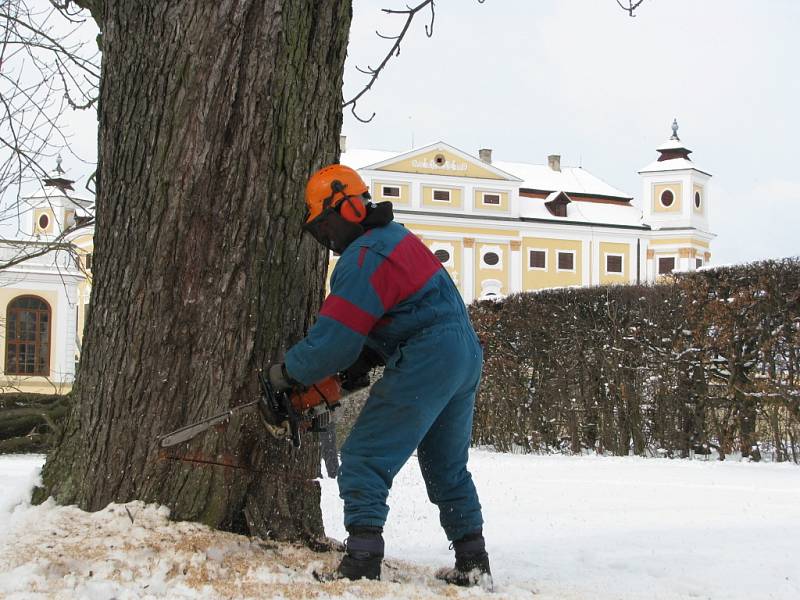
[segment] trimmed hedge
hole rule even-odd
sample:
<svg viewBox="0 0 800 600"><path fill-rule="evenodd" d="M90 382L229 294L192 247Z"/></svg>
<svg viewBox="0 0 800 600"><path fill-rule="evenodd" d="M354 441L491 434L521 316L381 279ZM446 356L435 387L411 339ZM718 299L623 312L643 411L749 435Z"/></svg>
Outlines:
<svg viewBox="0 0 800 600"><path fill-rule="evenodd" d="M693 452L718 454L721 459L736 451L757 461L766 450L777 460L800 462L800 259L785 259L676 275L671 282L652 286L625 286L561 289L513 295L500 302L479 302L470 307L473 323L485 346L484 376L476 407L473 442L506 451L553 452L686 456Z"/></svg>

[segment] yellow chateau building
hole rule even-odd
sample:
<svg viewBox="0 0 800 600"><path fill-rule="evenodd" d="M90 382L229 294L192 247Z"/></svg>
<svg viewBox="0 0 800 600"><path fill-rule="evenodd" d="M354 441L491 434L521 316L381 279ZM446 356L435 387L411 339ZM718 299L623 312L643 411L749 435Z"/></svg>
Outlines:
<svg viewBox="0 0 800 600"><path fill-rule="evenodd" d="M643 183L639 208L631 197L581 168L561 166L559 156L550 156L546 165L492 161L492 150L481 149L476 157L442 142L401 153L346 148L346 139L341 139L341 162L358 170L369 186L374 200L394 203L396 219L420 236L451 274L466 302L552 287L651 282L675 269L692 270L709 263L712 238L708 222L710 176L691 161L673 123L673 137L657 148L658 158L639 171ZM25 200L15 239L0 239L0 312L3 316L0 391L66 392L71 388L80 351L85 315L91 292L92 228L85 228L69 235L74 225L92 216L93 201L78 197L59 162L55 171L45 181L41 191ZM51 249L17 264L16 259L47 247Z"/></svg>
<svg viewBox="0 0 800 600"><path fill-rule="evenodd" d="M476 157L442 142L401 153L346 148L346 138L340 139L342 163L358 170L376 202L390 200L395 207L395 218L419 236L447 268L467 303L477 299L498 298L512 293L558 287L652 282L674 270L695 270L711 261L710 244L715 236L709 231L709 176L689 159L690 150L678 139L676 122L670 139L657 148L658 158L639 171L643 184L640 208L633 204L633 198L581 168L562 166L558 155L550 155L546 165L493 161L491 149L480 149Z"/></svg>

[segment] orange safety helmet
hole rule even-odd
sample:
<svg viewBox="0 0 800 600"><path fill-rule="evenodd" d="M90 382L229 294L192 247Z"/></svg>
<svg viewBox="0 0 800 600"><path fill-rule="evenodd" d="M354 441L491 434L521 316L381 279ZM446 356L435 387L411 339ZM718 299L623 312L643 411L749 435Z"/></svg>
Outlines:
<svg viewBox="0 0 800 600"><path fill-rule="evenodd" d="M340 164L332 164L319 170L310 177L305 190L305 201L307 206L306 225L318 218L327 209L337 209L342 218L353 223L360 223L366 216L366 208L364 204L364 195L368 193L368 188L357 172L351 168Z"/></svg>

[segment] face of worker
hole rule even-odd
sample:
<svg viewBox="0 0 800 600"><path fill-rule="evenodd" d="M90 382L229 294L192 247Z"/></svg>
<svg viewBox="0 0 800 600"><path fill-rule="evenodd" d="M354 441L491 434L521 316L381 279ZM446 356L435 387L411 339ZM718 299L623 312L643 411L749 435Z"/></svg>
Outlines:
<svg viewBox="0 0 800 600"><path fill-rule="evenodd" d="M335 210L328 210L313 221L305 225L304 229L310 233L317 242L337 254L341 254L352 242L364 232L363 226L350 222L341 217Z"/></svg>

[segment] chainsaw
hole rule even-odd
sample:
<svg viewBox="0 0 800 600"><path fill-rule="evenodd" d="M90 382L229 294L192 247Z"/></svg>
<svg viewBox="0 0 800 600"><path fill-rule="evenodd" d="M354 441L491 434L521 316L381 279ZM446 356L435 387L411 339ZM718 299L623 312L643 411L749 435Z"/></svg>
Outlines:
<svg viewBox="0 0 800 600"><path fill-rule="evenodd" d="M260 395L258 399L235 407L159 437L159 443L162 448L174 446L188 441L200 434L240 413L257 412L264 427L274 438L289 440L296 449L301 446L301 434L308 432L324 432L331 423L334 410L340 406L339 402L343 396L341 381L338 375L328 377L306 388L284 391L276 390L263 372L259 371Z"/></svg>

